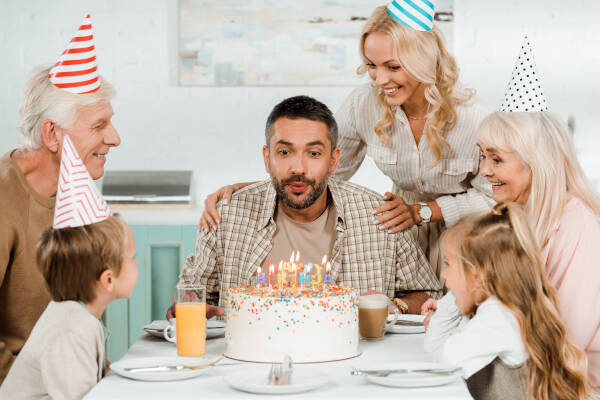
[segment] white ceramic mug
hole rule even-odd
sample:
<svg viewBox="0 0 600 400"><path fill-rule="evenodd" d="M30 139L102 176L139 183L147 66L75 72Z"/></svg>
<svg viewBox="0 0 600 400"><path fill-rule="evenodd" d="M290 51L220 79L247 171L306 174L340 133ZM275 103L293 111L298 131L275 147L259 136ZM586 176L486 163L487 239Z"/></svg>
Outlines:
<svg viewBox="0 0 600 400"><path fill-rule="evenodd" d="M163 331L163 335L166 340L172 342L172 343L176 343L176 318L173 318L168 321L169 325L166 326Z"/></svg>

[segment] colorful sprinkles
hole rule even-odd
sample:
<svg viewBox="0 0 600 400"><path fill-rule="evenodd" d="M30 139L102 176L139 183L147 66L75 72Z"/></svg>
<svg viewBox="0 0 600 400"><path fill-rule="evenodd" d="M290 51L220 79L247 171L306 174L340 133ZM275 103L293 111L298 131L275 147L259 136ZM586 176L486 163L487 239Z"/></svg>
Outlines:
<svg viewBox="0 0 600 400"><path fill-rule="evenodd" d="M227 300L228 310L227 319L236 318L241 309L257 317L254 324L251 320L248 325L254 325L260 321L265 319L263 314L268 313L277 316L278 325L273 333L289 329L295 334L295 326L311 319L311 310L320 309L330 314L330 318L326 322L341 329L346 324L356 323L358 316L358 295L348 287L336 284L305 288L294 286L287 286L282 288L263 286L241 286L229 289Z"/></svg>

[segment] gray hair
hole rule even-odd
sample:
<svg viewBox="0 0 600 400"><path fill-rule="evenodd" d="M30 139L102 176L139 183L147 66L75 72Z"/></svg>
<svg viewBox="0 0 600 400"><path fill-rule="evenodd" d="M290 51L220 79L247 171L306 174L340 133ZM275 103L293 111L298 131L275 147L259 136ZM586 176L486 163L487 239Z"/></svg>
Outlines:
<svg viewBox="0 0 600 400"><path fill-rule="evenodd" d="M550 112L498 112L488 115L479 126L479 143L486 147L493 147L506 152L514 152L531 170L531 189L525 207L527 213L540 247L545 246L549 238L559 224L569 193L581 199L596 215L600 217L600 197L587 178L577 158L574 145L567 126L557 116Z"/></svg>
<svg viewBox="0 0 600 400"><path fill-rule="evenodd" d="M116 93L111 84L100 76L101 86L96 92L82 94L74 94L58 88L49 81L49 67L38 67L33 72L31 77L25 85L19 107L20 129L21 134L20 141L22 146L33 151L43 146L41 127L44 120L50 119L62 128L70 129L76 118L77 107L93 106L101 102L110 102Z"/></svg>

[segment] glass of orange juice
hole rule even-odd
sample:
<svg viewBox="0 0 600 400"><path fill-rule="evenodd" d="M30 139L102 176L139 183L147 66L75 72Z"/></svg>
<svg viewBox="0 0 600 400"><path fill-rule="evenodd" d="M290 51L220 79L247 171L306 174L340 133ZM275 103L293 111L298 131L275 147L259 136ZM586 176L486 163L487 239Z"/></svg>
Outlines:
<svg viewBox="0 0 600 400"><path fill-rule="evenodd" d="M206 288L201 285L187 284L176 286L177 298L175 307L176 325L176 336L177 352L179 356L190 357L202 356L205 352L206 326Z"/></svg>

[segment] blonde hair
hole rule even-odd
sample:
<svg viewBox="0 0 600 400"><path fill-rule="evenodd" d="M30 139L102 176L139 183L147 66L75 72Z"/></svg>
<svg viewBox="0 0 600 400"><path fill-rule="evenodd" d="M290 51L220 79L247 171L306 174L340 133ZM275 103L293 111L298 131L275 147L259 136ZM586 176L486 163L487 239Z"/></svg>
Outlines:
<svg viewBox="0 0 600 400"><path fill-rule="evenodd" d="M36 254L38 266L43 275L52 298L57 301L73 300L87 302L93 301L95 297L94 287L102 272L109 268L118 276L121 270L124 254L128 244L127 239L127 223L116 213L107 219L93 224L79 227L56 229L50 227L43 232L38 242Z"/></svg>
<svg viewBox="0 0 600 400"><path fill-rule="evenodd" d="M30 150L40 149L43 145L41 127L44 120L51 119L58 125L66 129L70 129L76 118L77 107L93 106L101 102L110 102L115 95L115 91L110 83L101 77L101 86L96 92L82 94L74 94L58 88L51 83L48 77L50 68L46 67L39 67L33 71L32 75L25 85L19 107L21 139L21 145Z"/></svg>
<svg viewBox="0 0 600 400"><path fill-rule="evenodd" d="M377 32L385 33L392 39L402 66L413 78L426 85L425 97L430 106L427 123L424 134L436 157L436 165L440 161L444 152L449 150L450 146L444 136L446 132L454 128L457 121L456 104L468 101L474 94L474 90L470 89L459 91L456 87L458 79L458 68L454 58L446 49L442 34L435 25L430 31L421 32L407 27L393 19L387 11L386 6L379 6L375 10L363 28L360 40L360 52L364 61L368 63L364 47L366 38L370 33ZM389 140L388 135L394 123L395 117L392 107L386 102L383 88L375 87L378 100L385 110L381 120L376 123L374 130L378 137L389 146ZM363 65L358 68L357 72L363 75L367 68Z"/></svg>
<svg viewBox="0 0 600 400"><path fill-rule="evenodd" d="M557 305L557 292L545 277L539 249L524 212L516 203L500 203L488 212L467 217L444 233L443 241L450 237L462 273L481 277L483 298L494 296L510 310L517 320L524 345L529 355L528 364L528 395L529 399L548 400L552 394L558 399L585 399L587 392L587 364L585 353L568 338Z"/></svg>
<svg viewBox="0 0 600 400"><path fill-rule="evenodd" d="M543 247L558 226L569 194L578 197L598 216L600 216L600 199L585 175L577 159L573 142L566 125L551 112L495 112L484 119L479 128L479 143L485 147L514 153L531 169L531 179L530 192L525 208L539 245Z"/></svg>

